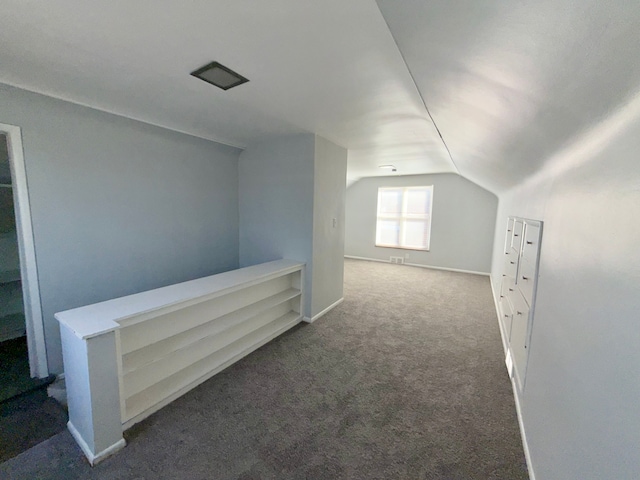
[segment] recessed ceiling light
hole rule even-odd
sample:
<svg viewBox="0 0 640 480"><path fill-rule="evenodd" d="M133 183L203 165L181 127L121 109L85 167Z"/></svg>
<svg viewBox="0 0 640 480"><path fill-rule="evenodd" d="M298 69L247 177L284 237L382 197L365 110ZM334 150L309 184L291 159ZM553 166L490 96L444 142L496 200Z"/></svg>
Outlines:
<svg viewBox="0 0 640 480"><path fill-rule="evenodd" d="M191 75L220 88L226 90L248 82L249 80L217 62L212 62L192 72Z"/></svg>
<svg viewBox="0 0 640 480"><path fill-rule="evenodd" d="M392 171L392 172L396 172L397 170L397 169L394 165L388 164L384 164L386 165L379 165L378 168L383 169L388 169Z"/></svg>

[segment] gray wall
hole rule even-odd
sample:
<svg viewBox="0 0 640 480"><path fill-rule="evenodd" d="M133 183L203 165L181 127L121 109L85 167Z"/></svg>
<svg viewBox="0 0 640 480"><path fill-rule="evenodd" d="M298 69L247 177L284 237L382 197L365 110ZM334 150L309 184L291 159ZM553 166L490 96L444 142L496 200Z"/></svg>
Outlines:
<svg viewBox="0 0 640 480"><path fill-rule="evenodd" d="M515 215L544 221L538 293L533 323L525 390L520 399L525 429L537 480L594 479L640 479L640 410L637 403L640 397L640 167L638 161L640 146L640 122L637 108L621 110L547 161L549 167L534 178L501 196L496 229L492 279L497 289L502 271L502 248L507 215Z"/></svg>
<svg viewBox="0 0 640 480"><path fill-rule="evenodd" d="M306 262L304 310L305 317L310 318L342 298L344 241L344 204L346 169L346 150L312 134L299 134L275 138L250 146L241 153L239 162L240 266L247 266L282 258L300 260ZM333 218L337 219L337 226L333 229Z"/></svg>
<svg viewBox="0 0 640 480"><path fill-rule="evenodd" d="M389 261L390 256L410 256L404 260L407 263L488 273L491 267L491 261L497 204L497 197L486 190L456 174L436 174L428 175L376 177L364 178L347 188L346 205L346 231L345 254L355 256ZM377 212L377 192L379 187L406 186L418 186L422 185L434 185L430 252L379 247L375 247L376 216Z"/></svg>
<svg viewBox="0 0 640 480"><path fill-rule="evenodd" d="M237 149L14 88L0 85L0 122L21 127L32 214L37 261L50 371L57 373L62 371L59 331L53 313L63 310L236 268L238 263Z"/></svg>
<svg viewBox="0 0 640 480"><path fill-rule="evenodd" d="M281 258L286 258L307 262L305 282L305 312L310 312L312 268L313 204L315 140L314 134L301 134L281 137L250 146L241 153L239 163L239 214L240 242L239 251L241 267L257 264Z"/></svg>
<svg viewBox="0 0 640 480"><path fill-rule="evenodd" d="M347 150L332 143L322 137L316 136L315 153L313 237L313 258L312 301L310 314L311 318L341 299L343 295L344 271L345 209ZM337 223L334 228L334 218Z"/></svg>

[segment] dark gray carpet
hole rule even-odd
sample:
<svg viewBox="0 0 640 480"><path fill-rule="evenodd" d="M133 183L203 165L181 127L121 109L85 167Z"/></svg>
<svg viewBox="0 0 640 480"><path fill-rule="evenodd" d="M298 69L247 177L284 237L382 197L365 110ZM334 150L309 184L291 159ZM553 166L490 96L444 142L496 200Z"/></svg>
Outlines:
<svg viewBox="0 0 640 480"><path fill-rule="evenodd" d="M346 262L345 302L315 323L294 328L128 431L126 449L91 469L66 431L0 466L0 478L21 479L357 479L527 479L527 475L510 384L504 362L488 277L350 260Z"/></svg>
<svg viewBox="0 0 640 480"><path fill-rule="evenodd" d="M28 392L0 403L0 462L3 462L20 454L51 437L65 430L68 417L65 409L55 400L47 396L46 386Z"/></svg>
<svg viewBox="0 0 640 480"><path fill-rule="evenodd" d="M21 337L0 343L0 462L3 462L29 449L65 429L67 420L66 412L55 400L48 398L46 390L47 386L54 378L36 379L30 378L26 337Z"/></svg>
<svg viewBox="0 0 640 480"><path fill-rule="evenodd" d="M0 403L21 394L47 385L53 381L54 377L43 379L30 378L30 374L26 336L13 339L0 343Z"/></svg>

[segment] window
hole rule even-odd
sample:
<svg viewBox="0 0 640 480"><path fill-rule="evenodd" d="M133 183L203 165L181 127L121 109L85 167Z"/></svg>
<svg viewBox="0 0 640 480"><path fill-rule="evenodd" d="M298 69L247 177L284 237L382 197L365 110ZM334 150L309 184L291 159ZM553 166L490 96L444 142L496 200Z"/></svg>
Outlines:
<svg viewBox="0 0 640 480"><path fill-rule="evenodd" d="M433 186L421 186L417 187L382 187L378 189L377 221L376 226L376 246L421 250L429 250L430 239Z"/></svg>

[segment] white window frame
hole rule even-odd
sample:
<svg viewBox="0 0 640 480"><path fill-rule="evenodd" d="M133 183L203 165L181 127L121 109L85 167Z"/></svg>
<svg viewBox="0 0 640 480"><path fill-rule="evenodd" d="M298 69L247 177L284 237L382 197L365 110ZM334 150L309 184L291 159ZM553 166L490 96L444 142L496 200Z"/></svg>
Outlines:
<svg viewBox="0 0 640 480"><path fill-rule="evenodd" d="M395 187L378 187L378 200L376 214L376 231L375 246L379 247L411 250L430 251L431 229L433 201L433 185L425 186ZM412 190L428 190L430 196L429 211L424 213L424 218L409 215L407 212L407 197L406 193ZM407 246L405 243L406 229L407 222L418 222L420 221L425 222L427 231L426 244L424 247ZM402 192L402 211L397 215L382 213L380 211L381 202L380 201L382 192L391 190ZM386 221L397 221L399 227L398 244L384 244L379 241L380 232L379 229L379 223L381 220Z"/></svg>

